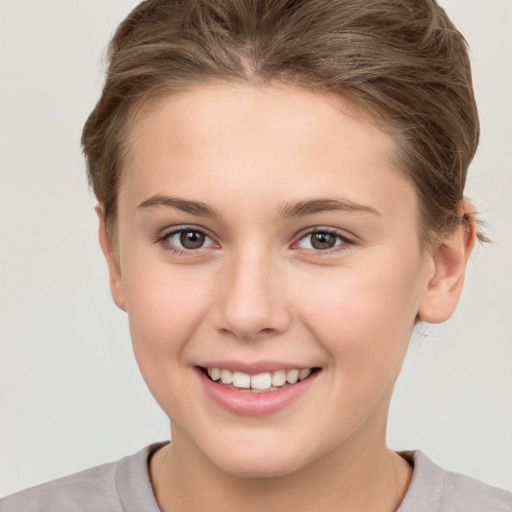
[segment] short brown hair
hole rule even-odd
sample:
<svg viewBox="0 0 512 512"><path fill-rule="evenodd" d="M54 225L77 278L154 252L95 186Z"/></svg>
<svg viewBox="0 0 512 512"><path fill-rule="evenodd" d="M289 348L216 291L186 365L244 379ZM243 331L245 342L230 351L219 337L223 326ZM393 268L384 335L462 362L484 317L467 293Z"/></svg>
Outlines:
<svg viewBox="0 0 512 512"><path fill-rule="evenodd" d="M102 96L85 124L81 141L87 162L90 183L104 211L108 225L115 225L117 189L127 142L127 127L137 108L155 99L205 81L218 80L238 81L255 85L277 82L294 85L307 90L337 94L370 116L392 135L397 146L396 163L417 191L420 219L420 236L423 241L432 240L435 235L448 233L462 221L457 209L462 199L468 167L475 153L479 137L479 125L466 42L435 0L147 0L138 5L120 25L108 48L109 65Z"/></svg>

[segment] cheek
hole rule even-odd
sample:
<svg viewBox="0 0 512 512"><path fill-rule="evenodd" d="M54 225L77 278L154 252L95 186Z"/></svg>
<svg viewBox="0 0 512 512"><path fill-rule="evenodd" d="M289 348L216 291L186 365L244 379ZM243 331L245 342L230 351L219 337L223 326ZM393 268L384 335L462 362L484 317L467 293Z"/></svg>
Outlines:
<svg viewBox="0 0 512 512"><path fill-rule="evenodd" d="M142 372L147 380L147 375L166 364L178 366L182 361L187 343L197 329L210 307L210 281L208 273L185 267L177 268L167 264L138 265L136 260L126 270L126 277L124 281L127 309L134 352Z"/></svg>
<svg viewBox="0 0 512 512"><path fill-rule="evenodd" d="M310 329L331 356L333 365L344 370L338 374L344 376L352 376L362 383L381 379L390 374L398 373L413 329L417 311L418 298L417 271L413 265L393 269L386 265L378 266L374 264L331 269L322 276L318 276L303 288L309 291L304 299L303 316Z"/></svg>

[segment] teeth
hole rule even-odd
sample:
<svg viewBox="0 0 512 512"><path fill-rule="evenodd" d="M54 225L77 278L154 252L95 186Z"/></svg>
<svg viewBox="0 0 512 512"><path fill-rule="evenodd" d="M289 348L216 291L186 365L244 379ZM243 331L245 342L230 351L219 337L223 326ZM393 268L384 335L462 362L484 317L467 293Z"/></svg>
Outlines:
<svg viewBox="0 0 512 512"><path fill-rule="evenodd" d="M301 369L299 373L299 380L303 380L308 377L311 373L311 369Z"/></svg>
<svg viewBox="0 0 512 512"><path fill-rule="evenodd" d="M299 370L289 370L286 375L286 381L291 384L295 384L298 380L299 374Z"/></svg>
<svg viewBox="0 0 512 512"><path fill-rule="evenodd" d="M276 386L276 387L284 385L286 382L286 371L282 370L278 370L273 373L272 378L272 386Z"/></svg>
<svg viewBox="0 0 512 512"><path fill-rule="evenodd" d="M312 372L311 368L287 370L279 370L272 372L267 372L255 375L250 375L246 373L237 371L233 372L229 370L216 368L208 368L207 373L214 382L220 380L223 384L230 385L236 388L244 389L265 390L269 390L289 384L294 384L305 379L310 376Z"/></svg>
<svg viewBox="0 0 512 512"><path fill-rule="evenodd" d="M223 369L223 370L220 371L220 378L223 384L231 384L233 381L233 375L231 371Z"/></svg>
<svg viewBox="0 0 512 512"><path fill-rule="evenodd" d="M241 388L250 388L251 386L251 376L245 373L239 372L234 372L232 382L234 387Z"/></svg>
<svg viewBox="0 0 512 512"><path fill-rule="evenodd" d="M250 381L251 379L251 386L253 389L257 389L261 390L268 389L272 386L272 377L269 372L251 376Z"/></svg>

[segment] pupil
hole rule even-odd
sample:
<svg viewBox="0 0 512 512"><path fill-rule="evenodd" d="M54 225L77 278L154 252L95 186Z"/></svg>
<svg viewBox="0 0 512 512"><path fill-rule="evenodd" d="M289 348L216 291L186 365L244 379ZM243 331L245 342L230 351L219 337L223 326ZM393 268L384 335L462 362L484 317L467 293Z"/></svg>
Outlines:
<svg viewBox="0 0 512 512"><path fill-rule="evenodd" d="M334 247L336 241L336 237L329 233L315 233L311 235L311 242L312 246L316 249L328 249Z"/></svg>
<svg viewBox="0 0 512 512"><path fill-rule="evenodd" d="M201 233L192 231L183 231L180 236L180 241L183 246L187 249L196 249L201 247L204 243L205 236Z"/></svg>

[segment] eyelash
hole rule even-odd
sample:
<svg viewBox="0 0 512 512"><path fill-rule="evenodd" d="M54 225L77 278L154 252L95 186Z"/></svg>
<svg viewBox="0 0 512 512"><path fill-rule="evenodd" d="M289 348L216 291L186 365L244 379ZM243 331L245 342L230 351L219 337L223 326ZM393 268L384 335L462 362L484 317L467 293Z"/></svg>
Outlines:
<svg viewBox="0 0 512 512"><path fill-rule="evenodd" d="M183 226L171 230L157 237L155 242L161 245L163 249L179 256L189 256L200 251L206 247L201 247L194 249L179 248L172 245L169 241L170 238L178 234L188 232L197 233L211 240L213 245L215 244L209 235L202 229L192 226ZM314 228L300 233L298 240L292 245L295 245L309 236L318 233L333 235L341 242L333 247L323 250L305 249L312 252L316 256L322 257L342 250L347 250L351 246L355 245L355 241L349 238L344 234L331 228Z"/></svg>
<svg viewBox="0 0 512 512"><path fill-rule="evenodd" d="M203 230L199 228L192 226L183 226L171 230L166 232L157 238L155 241L161 245L163 249L179 256L189 256L193 253L198 252L205 247L201 247L197 249L193 249L179 248L172 245L169 241L170 238L177 234L189 232L192 233L197 233L203 236L212 240L210 236Z"/></svg>
<svg viewBox="0 0 512 512"><path fill-rule="evenodd" d="M331 255L335 252L347 250L352 246L355 245L355 241L348 237L343 233L337 230L330 228L321 228L316 228L310 229L303 232L299 235L298 241L293 244L295 245L314 234L327 234L335 236L337 240L335 240L341 242L333 247L324 250L318 249L306 249L312 252L315 256L322 257Z"/></svg>

